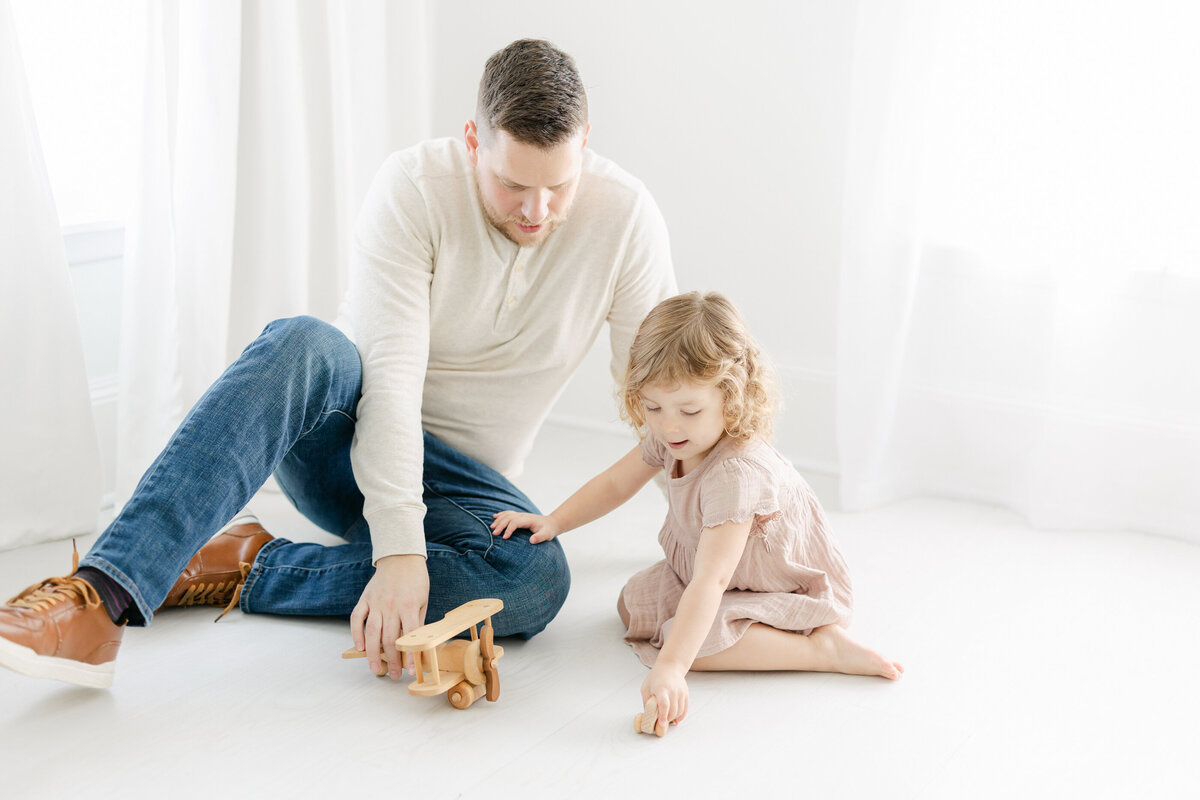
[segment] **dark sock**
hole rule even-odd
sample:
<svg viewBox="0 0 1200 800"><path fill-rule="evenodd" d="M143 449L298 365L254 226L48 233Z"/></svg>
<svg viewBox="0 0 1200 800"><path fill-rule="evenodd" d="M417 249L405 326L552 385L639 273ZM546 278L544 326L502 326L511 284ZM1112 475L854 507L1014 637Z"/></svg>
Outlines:
<svg viewBox="0 0 1200 800"><path fill-rule="evenodd" d="M114 624L122 625L128 623L139 624L145 622L131 596L124 588L107 575L92 567L82 566L74 574L93 586L104 605L105 610Z"/></svg>

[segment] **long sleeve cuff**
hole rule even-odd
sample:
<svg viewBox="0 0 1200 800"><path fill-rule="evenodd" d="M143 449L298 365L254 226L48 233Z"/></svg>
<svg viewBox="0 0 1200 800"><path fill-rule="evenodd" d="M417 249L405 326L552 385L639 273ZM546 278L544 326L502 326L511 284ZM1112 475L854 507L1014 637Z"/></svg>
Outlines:
<svg viewBox="0 0 1200 800"><path fill-rule="evenodd" d="M373 564L382 558L395 555L417 555L426 556L426 549L423 523L425 509L423 505L406 505L377 509L365 514L369 527L373 550Z"/></svg>

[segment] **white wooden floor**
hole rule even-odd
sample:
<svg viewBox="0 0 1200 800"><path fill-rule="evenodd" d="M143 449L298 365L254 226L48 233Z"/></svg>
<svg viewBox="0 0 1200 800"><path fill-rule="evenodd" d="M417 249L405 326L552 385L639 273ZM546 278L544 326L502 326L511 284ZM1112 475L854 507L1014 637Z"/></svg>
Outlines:
<svg viewBox="0 0 1200 800"><path fill-rule="evenodd" d="M661 740L631 732L645 670L623 642L614 599L627 576L659 557L655 538L665 501L653 485L623 510L563 539L573 566L573 590L558 620L531 642L504 642L500 701L457 711L440 698L422 699L338 656L350 641L344 621L231 615L215 626L209 608L164 613L152 628L127 632L111 690L85 690L0 672L0 794L5 798L59 797L85 788L94 797L247 797L580 798L761 796L827 798L1179 798L1200 796L1200 579L1200 546L1142 535L1035 532L1007 511L939 500L913 501L865 514L830 514L856 581L855 635L906 665L902 681L819 674L706 674L692 677L692 716ZM629 440L548 426L522 485L547 510L625 449ZM7 597L38 579L69 570L69 542L0 553L0 593ZM276 494L258 509L269 528L295 538L321 540Z"/></svg>

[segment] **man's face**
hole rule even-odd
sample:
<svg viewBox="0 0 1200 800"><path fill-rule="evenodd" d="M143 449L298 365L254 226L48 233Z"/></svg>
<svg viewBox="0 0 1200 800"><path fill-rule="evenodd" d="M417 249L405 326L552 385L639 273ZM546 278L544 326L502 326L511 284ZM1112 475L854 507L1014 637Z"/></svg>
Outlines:
<svg viewBox="0 0 1200 800"><path fill-rule="evenodd" d="M477 182L486 215L494 227L520 247L538 246L566 219L578 188L588 129L579 132L569 140L549 149L517 141L503 130L488 131L481 142L474 122L467 122L465 138L468 153L475 168Z"/></svg>

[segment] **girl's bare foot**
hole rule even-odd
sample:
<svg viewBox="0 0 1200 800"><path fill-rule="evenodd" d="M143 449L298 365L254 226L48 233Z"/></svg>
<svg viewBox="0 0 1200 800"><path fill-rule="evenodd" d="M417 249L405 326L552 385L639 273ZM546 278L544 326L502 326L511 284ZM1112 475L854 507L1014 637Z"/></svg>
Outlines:
<svg viewBox="0 0 1200 800"><path fill-rule="evenodd" d="M844 629L837 625L828 625L813 630L809 637L810 641L818 646L828 663L822 671L837 672L845 674L878 676L893 680L899 679L904 670L900 664L889 660L880 654L852 640Z"/></svg>

